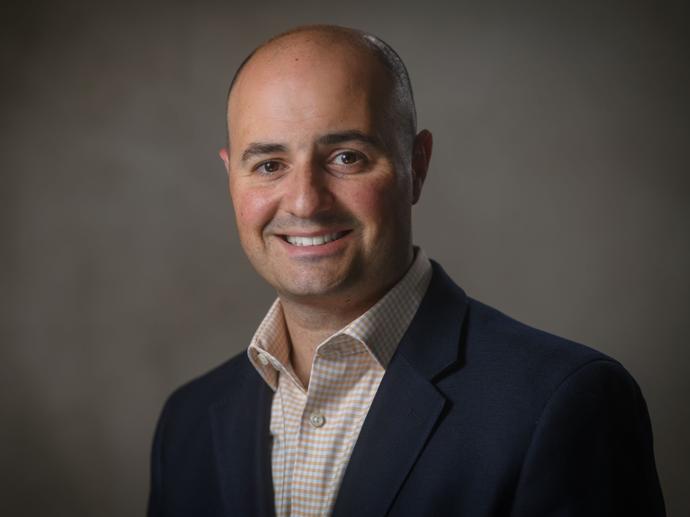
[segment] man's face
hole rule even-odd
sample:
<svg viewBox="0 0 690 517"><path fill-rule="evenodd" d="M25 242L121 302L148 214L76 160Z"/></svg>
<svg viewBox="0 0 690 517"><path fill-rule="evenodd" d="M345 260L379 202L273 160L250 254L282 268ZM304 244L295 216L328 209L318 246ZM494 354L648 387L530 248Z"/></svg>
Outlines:
<svg viewBox="0 0 690 517"><path fill-rule="evenodd" d="M402 160L388 112L389 79L374 58L348 48L325 48L300 44L291 47L265 50L254 57L243 71L234 87L229 104L229 122L230 146L226 162L239 235L244 249L256 270L285 298L308 303L354 305L373 301L404 273L411 260L411 207L413 200L413 172L401 168L410 158Z"/></svg>

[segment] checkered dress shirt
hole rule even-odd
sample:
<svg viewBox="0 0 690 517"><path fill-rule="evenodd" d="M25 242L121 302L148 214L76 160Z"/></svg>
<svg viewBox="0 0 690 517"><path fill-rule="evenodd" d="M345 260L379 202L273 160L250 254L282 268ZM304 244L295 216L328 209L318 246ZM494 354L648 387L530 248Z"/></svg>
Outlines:
<svg viewBox="0 0 690 517"><path fill-rule="evenodd" d="M320 344L315 351L308 389L304 388L290 364L290 343L279 298L275 301L257 330L248 349L249 359L262 377L274 391L271 414L270 432L272 437L272 471L277 517L294 516L321 516L331 513L347 464L367 413L389 362L420 304L431 278L431 264L421 249L416 249L415 260L403 279L369 310Z"/></svg>

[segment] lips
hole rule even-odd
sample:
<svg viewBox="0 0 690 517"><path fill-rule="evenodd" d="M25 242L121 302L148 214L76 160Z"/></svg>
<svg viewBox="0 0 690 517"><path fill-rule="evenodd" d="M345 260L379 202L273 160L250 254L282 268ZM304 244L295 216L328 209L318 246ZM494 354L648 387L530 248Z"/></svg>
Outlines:
<svg viewBox="0 0 690 517"><path fill-rule="evenodd" d="M346 235L349 231L342 231L314 236L302 236L284 235L283 237L285 241L294 246L303 247L307 247L320 246L339 239Z"/></svg>

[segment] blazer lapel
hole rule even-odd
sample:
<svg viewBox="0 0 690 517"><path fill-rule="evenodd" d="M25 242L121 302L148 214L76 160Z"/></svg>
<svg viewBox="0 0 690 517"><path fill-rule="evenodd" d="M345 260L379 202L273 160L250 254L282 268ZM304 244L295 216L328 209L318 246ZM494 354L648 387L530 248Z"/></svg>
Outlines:
<svg viewBox="0 0 690 517"><path fill-rule="evenodd" d="M214 444L220 483L227 515L250 515L260 517L270 517L275 515L275 511L270 458L270 413L272 392L255 371L248 371L242 380L240 389L232 391L229 396L210 407L211 414Z"/></svg>
<svg viewBox="0 0 690 517"><path fill-rule="evenodd" d="M432 262L434 270L428 290L419 308L388 367L362 428L343 479L333 512L334 517L361 516L381 516L386 514L442 414L447 399L436 389L433 381L443 372L458 362L460 333L467 302L464 292L451 281L439 265Z"/></svg>

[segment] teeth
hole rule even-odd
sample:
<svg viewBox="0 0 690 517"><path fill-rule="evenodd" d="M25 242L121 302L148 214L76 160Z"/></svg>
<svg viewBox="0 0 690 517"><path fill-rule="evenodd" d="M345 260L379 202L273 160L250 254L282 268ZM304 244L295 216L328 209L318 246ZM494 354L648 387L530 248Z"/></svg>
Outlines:
<svg viewBox="0 0 690 517"><path fill-rule="evenodd" d="M339 232L330 234L312 237L292 236L286 236L285 239L291 244L297 246L313 246L322 245L329 242L333 241L343 236L344 232Z"/></svg>

